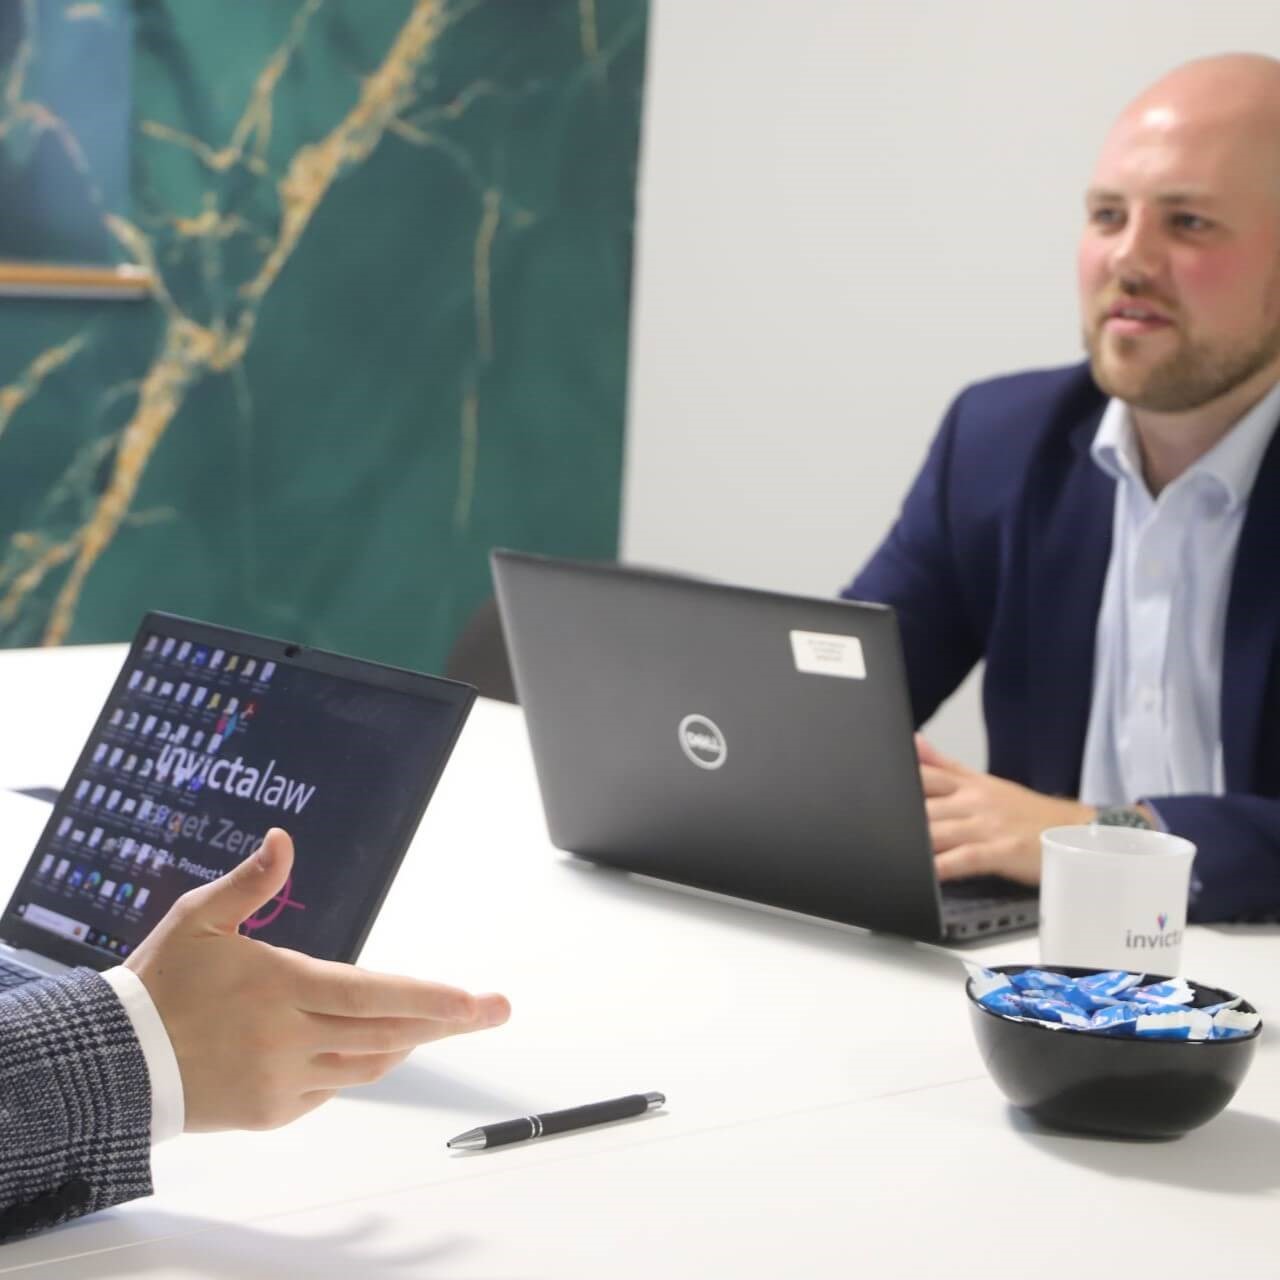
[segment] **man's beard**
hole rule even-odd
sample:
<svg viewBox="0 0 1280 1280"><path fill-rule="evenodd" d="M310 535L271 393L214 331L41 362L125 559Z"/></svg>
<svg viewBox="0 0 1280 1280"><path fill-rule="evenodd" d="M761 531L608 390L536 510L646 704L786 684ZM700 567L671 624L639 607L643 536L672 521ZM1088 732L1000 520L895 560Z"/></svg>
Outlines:
<svg viewBox="0 0 1280 1280"><path fill-rule="evenodd" d="M1101 358L1104 330L1102 323L1084 333L1084 342L1096 384L1102 391L1136 408L1156 413L1178 413L1197 409L1228 394L1280 358L1280 314L1273 314L1268 328L1249 349L1215 347L1205 342L1185 341L1175 353L1140 373L1125 371L1110 377ZM1267 310L1280 313L1280 262L1275 263L1264 296L1271 302ZM1123 353L1126 343L1136 343L1142 339L1120 338L1117 345ZM1139 300L1144 290L1125 290L1126 296Z"/></svg>
<svg viewBox="0 0 1280 1280"><path fill-rule="evenodd" d="M1101 390L1137 408L1159 413L1176 413L1197 409L1225 395L1250 379L1280 356L1280 323L1276 323L1252 349L1243 352L1221 351L1203 343L1186 345L1177 353L1135 375L1126 371L1111 377L1101 354L1102 336L1101 329L1085 333L1085 346L1089 356L1094 379ZM1121 338L1118 345L1142 340Z"/></svg>

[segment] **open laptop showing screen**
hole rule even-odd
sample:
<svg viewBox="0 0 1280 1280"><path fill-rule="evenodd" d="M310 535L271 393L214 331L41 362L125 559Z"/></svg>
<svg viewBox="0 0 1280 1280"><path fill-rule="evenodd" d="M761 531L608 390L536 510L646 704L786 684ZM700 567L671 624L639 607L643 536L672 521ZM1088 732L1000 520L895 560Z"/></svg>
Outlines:
<svg viewBox="0 0 1280 1280"><path fill-rule="evenodd" d="M896 619L884 606L788 596L610 564L584 563L500 551L493 554L494 577L518 694L524 708L551 840L562 849L619 868L834 920L929 940L972 938L1035 923L1036 894L998 880L940 886L934 871Z"/></svg>
<svg viewBox="0 0 1280 1280"><path fill-rule="evenodd" d="M6 960L6 985L76 964L103 969L128 956L184 891L227 872L251 852L272 825L288 829L297 846L293 873L283 892L243 926L254 937L328 959L351 961L357 957L475 698L470 686L152 612L144 618L123 667L0 921L0 956Z"/></svg>

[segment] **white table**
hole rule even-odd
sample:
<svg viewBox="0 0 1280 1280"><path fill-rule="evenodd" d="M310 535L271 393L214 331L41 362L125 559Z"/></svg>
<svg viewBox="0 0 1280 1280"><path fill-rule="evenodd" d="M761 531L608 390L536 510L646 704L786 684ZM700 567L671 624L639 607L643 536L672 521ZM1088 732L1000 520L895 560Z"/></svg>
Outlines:
<svg viewBox="0 0 1280 1280"><path fill-rule="evenodd" d="M381 1084L349 1093L295 1125L272 1133L184 1136L155 1151L156 1196L0 1249L0 1273L66 1277L492 1277L1071 1276L1105 1274L1280 1276L1280 1039L1264 1037L1253 1069L1229 1112L1177 1143L1129 1144L1048 1134L1028 1126L988 1081L971 1038L958 960L938 950L700 896L574 862L547 844L519 709L479 703L363 954L361 963L508 993L515 1009L508 1027L424 1048ZM0 653L0 786L62 782L122 656L120 646ZM486 1153L448 1154L444 1139L475 1124L655 1088L668 1094L668 1108L636 1121ZM1243 990L1268 1015L1280 1010L1277 928L1196 928L1188 932L1185 969L1191 976ZM21 867L46 810L35 802L9 796L0 807L4 892ZM1033 937L964 954L994 962L1035 958Z"/></svg>

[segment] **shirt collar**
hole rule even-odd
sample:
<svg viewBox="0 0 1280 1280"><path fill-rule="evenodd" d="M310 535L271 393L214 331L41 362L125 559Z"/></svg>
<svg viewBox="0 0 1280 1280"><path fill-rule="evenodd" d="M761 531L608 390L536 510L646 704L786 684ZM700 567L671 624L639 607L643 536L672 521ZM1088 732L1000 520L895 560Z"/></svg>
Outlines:
<svg viewBox="0 0 1280 1280"><path fill-rule="evenodd" d="M1213 480L1226 496L1228 511L1247 501L1265 452L1280 420L1280 382L1268 394L1230 428L1220 441L1185 473L1186 477L1202 475ZM1107 404L1090 448L1091 455L1096 465L1117 481L1128 478L1146 487L1142 474L1141 459L1129 406L1113 397Z"/></svg>

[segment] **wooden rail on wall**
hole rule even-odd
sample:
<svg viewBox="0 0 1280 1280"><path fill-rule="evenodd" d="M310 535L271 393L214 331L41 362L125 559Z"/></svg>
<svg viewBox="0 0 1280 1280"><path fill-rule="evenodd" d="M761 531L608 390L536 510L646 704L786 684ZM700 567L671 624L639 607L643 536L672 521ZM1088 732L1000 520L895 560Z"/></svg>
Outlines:
<svg viewBox="0 0 1280 1280"><path fill-rule="evenodd" d="M151 294L153 281L150 271L134 265L88 265L0 260L0 297L130 300L144 299Z"/></svg>

